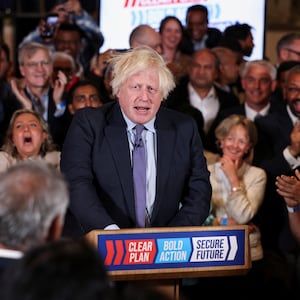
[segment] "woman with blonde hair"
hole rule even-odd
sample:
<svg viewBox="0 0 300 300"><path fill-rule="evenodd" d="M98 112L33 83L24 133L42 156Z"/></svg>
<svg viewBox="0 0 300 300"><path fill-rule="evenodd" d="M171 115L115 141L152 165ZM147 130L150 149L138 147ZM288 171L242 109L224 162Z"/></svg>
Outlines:
<svg viewBox="0 0 300 300"><path fill-rule="evenodd" d="M9 126L7 130L4 144L0 152L0 172L2 172L19 161L28 159L37 160L44 160L58 169L59 169L60 159L60 151L58 151L56 145L54 144L48 128L47 124L40 114L29 109L21 109L15 111L11 118Z"/></svg>
<svg viewBox="0 0 300 300"><path fill-rule="evenodd" d="M260 207L263 202L267 180L266 172L261 168L254 166L250 163L254 147L257 141L257 130L254 122L242 115L232 114L221 122L215 130L217 141L221 151L220 160L207 166L210 172L210 180L212 187L212 205L213 225L227 226L232 226L240 224L247 224L249 227L249 232L250 254L252 262L252 269L247 276L241 276L241 287L248 289L256 288L263 283L261 282L263 251L259 227L253 223L253 219L257 214ZM237 278L234 278L232 284L235 286ZM226 284L229 284L230 279L226 280Z"/></svg>

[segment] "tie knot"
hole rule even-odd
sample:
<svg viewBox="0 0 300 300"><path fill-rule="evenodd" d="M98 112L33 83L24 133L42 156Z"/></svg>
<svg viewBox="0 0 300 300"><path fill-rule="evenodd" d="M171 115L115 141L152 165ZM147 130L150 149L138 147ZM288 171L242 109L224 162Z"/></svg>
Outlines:
<svg viewBox="0 0 300 300"><path fill-rule="evenodd" d="M141 136L142 131L144 130L144 126L140 124L137 124L135 128L136 130L136 136Z"/></svg>
<svg viewBox="0 0 300 300"><path fill-rule="evenodd" d="M138 147L142 147L143 146L142 133L143 129L144 131L144 126L140 124L137 124L135 127L136 132L135 133L134 148Z"/></svg>

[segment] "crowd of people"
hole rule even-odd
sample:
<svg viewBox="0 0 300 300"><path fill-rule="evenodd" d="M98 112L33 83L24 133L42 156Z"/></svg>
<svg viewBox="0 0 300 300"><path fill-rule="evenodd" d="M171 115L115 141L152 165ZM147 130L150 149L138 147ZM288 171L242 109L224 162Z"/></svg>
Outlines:
<svg viewBox="0 0 300 300"><path fill-rule="evenodd" d="M133 29L128 39L130 49L109 49L99 53L105 38L94 20L82 7L79 0L69 0L53 7L50 12L58 14L58 21L51 36L45 34L45 18L41 19L36 29L27 35L18 46L18 65L20 76L14 76L11 67L10 49L3 41L0 45L0 274L8 274L0 282L3 299L15 300L27 297L20 290L31 294L28 299L36 300L43 293L49 294L49 300L59 299L59 291L66 294L65 299L90 299L126 297L135 293L135 289L122 291L122 295L116 295L101 259L81 238L94 229L117 229L142 227L223 226L248 225L252 268L247 276L200 278L191 285L182 285L182 297L186 300L194 300L201 290L219 287L230 295L237 285L253 298L258 288L284 296L300 294L300 34L284 34L277 43L277 64L273 64L266 58L250 60L254 44L251 24L232 24L222 32L209 26L208 9L202 5L194 5L187 8L185 25L176 16L168 16L162 19L157 30L146 24L142 24ZM68 278L73 273L72 262L87 258L82 276ZM139 171L138 180L133 171L135 164L135 150L143 157L145 165ZM86 280L87 294L67 287L79 285L83 276ZM136 221L140 218L137 202L143 201L143 223ZM49 293L49 281L57 284L56 293ZM58 279L67 280L66 286L56 283ZM48 267L59 275L44 272ZM64 271L58 264L63 261L66 265ZM45 281L36 275L43 271ZM142 131L137 143L136 138L140 127ZM33 280L41 283L34 288Z"/></svg>

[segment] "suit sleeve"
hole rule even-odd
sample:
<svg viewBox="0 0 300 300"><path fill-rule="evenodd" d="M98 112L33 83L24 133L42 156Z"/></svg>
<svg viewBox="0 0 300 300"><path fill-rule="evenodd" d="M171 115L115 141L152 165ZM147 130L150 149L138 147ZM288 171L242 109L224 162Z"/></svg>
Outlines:
<svg viewBox="0 0 300 300"><path fill-rule="evenodd" d="M203 224L209 214L212 192L206 160L203 153L203 148L201 139L194 121L191 123L186 124L179 130L178 143L174 148L174 161L177 161L175 176L171 181L173 183L172 187L174 198L176 194L181 195L180 202L181 205L178 214L173 218L169 224L171 226L199 226ZM185 161L186 162L181 164L180 161ZM187 124L188 128L185 127Z"/></svg>

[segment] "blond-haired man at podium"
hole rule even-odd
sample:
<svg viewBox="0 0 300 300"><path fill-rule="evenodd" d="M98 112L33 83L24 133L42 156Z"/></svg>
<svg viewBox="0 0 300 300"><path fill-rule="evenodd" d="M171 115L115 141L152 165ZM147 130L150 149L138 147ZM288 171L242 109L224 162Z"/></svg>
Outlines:
<svg viewBox="0 0 300 300"><path fill-rule="evenodd" d="M138 225L135 206L135 195L132 162L135 143L136 125L143 125L142 139L146 157L146 201L144 208L146 214L145 226L154 227L185 226L200 226L205 220L210 210L211 188L206 161L204 156L202 143L197 126L193 118L184 114L163 107L162 102L175 86L174 79L163 58L154 50L144 45L116 55L112 60L113 70L112 90L117 100L95 109L86 108L78 111L74 116L62 149L61 168L69 183L71 198L69 220L73 217L73 224L69 223L64 234L83 235L95 229L115 229L143 227Z"/></svg>

